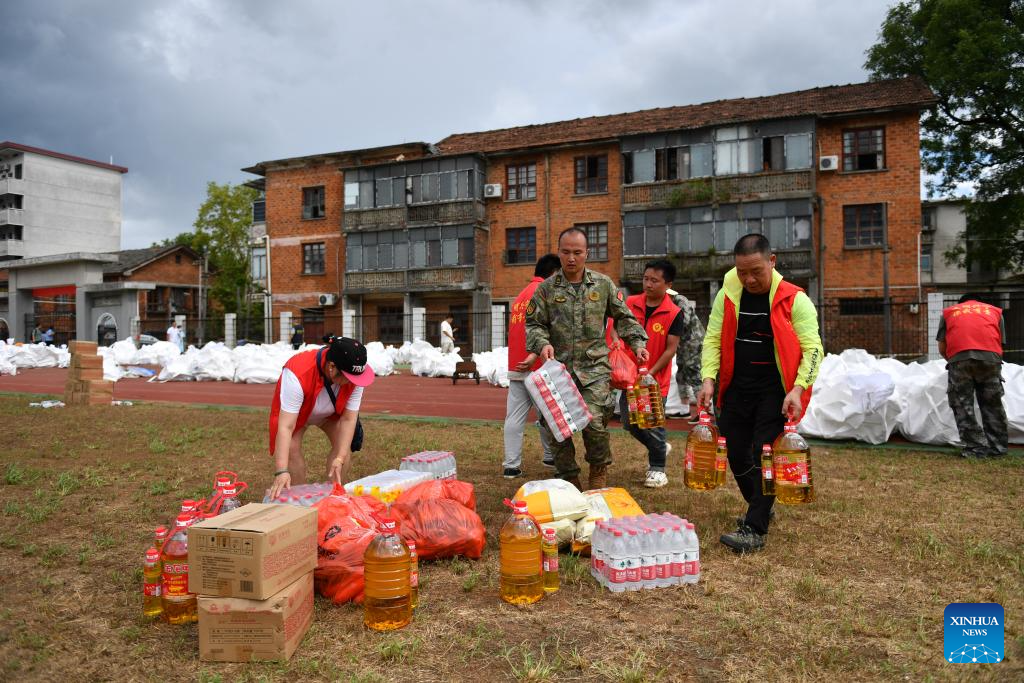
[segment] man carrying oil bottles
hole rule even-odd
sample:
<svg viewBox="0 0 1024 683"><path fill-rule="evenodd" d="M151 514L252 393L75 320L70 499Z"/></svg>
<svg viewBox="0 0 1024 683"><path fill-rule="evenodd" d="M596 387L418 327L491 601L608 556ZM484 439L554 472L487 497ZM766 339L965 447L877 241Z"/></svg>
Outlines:
<svg viewBox="0 0 1024 683"><path fill-rule="evenodd" d="M737 520L737 529L720 537L722 544L739 553L759 551L765 545L774 497L762 495L760 459L762 444L771 444L782 431L787 419L800 420L806 408L823 355L815 307L802 289L784 280L775 268L776 258L766 237L751 233L739 239L734 248L735 268L727 272L713 304L702 352L702 386L698 396L698 406L711 410L717 383L719 412L718 425L727 442L729 465L748 507L745 517Z"/></svg>
<svg viewBox="0 0 1024 683"><path fill-rule="evenodd" d="M997 457L1006 455L1008 448L1008 422L1002 399L1004 392L1001 375L1003 346L1005 342L1005 326L1000 308L981 302L977 295L964 293L957 304L944 309L937 336L940 353L947 359L949 405L953 412L963 447L960 455L965 458ZM983 427L979 427L974 410L975 396L980 409Z"/></svg>
<svg viewBox="0 0 1024 683"><path fill-rule="evenodd" d="M578 227L569 227L559 235L557 252L561 268L539 285L527 309L526 330L527 334L526 349L544 361L555 359L564 364L577 386L592 415L592 420L582 431L586 460L589 464L589 490L607 486L607 470L612 461L607 423L612 413L611 373L605 336L605 320L614 319L617 333L632 349L638 361L646 363L650 357L646 348L647 334L627 307L611 279L586 267L588 245L585 231ZM556 475L581 489L573 439L567 439L553 446ZM542 429L549 430L548 426L542 422Z"/></svg>

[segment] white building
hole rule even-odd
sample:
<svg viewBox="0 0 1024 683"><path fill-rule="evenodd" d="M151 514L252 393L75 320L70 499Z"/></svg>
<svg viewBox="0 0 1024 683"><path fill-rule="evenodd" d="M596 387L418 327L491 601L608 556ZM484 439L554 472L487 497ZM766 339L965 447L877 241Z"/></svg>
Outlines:
<svg viewBox="0 0 1024 683"><path fill-rule="evenodd" d="M122 210L122 176L128 169L123 167L11 142L0 142L0 263L8 259L31 258L78 252L114 252L120 250Z"/></svg>

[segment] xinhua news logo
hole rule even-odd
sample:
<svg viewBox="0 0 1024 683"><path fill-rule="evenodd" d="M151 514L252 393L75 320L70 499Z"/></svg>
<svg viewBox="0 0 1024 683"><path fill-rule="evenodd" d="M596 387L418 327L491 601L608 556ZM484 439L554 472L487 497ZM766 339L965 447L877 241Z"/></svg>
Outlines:
<svg viewBox="0 0 1024 683"><path fill-rule="evenodd" d="M944 610L944 657L948 662L956 663L976 664L1001 662L1004 656L1004 608L996 603L951 603Z"/></svg>

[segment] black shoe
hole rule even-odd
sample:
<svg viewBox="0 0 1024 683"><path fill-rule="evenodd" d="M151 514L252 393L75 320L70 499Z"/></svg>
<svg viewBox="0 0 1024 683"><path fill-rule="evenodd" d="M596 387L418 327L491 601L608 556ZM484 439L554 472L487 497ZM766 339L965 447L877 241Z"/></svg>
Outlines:
<svg viewBox="0 0 1024 683"><path fill-rule="evenodd" d="M743 516L735 518L735 522L738 529L745 525L745 518L746 517ZM775 519L776 513L774 508L769 513L769 520L772 521Z"/></svg>
<svg viewBox="0 0 1024 683"><path fill-rule="evenodd" d="M987 457L987 453L973 450L969 449L962 449L959 454L959 457L966 459L983 459Z"/></svg>
<svg viewBox="0 0 1024 683"><path fill-rule="evenodd" d="M750 527L746 525L742 525L736 531L720 536L720 542L734 551L738 553L747 553L759 551L763 548L766 542L766 535L757 533Z"/></svg>
<svg viewBox="0 0 1024 683"><path fill-rule="evenodd" d="M551 460L545 460L547 459L543 460L542 461L543 466L547 468L553 469L555 468L555 464L553 459Z"/></svg>
<svg viewBox="0 0 1024 683"><path fill-rule="evenodd" d="M519 468L505 468L503 471L503 477L506 479L514 479L523 476L523 471Z"/></svg>

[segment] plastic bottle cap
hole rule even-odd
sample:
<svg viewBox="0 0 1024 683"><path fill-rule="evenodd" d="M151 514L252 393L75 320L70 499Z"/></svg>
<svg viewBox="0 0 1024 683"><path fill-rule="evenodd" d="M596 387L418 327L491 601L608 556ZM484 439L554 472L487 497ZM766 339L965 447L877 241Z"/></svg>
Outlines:
<svg viewBox="0 0 1024 683"><path fill-rule="evenodd" d="M649 370L646 366L643 366L639 367L638 372L640 374L648 374Z"/></svg>
<svg viewBox="0 0 1024 683"><path fill-rule="evenodd" d="M796 423L787 423L784 428L785 433L786 432L795 432L797 431L797 427Z"/></svg>
<svg viewBox="0 0 1024 683"><path fill-rule="evenodd" d="M237 490L235 486L231 484L229 484L223 487L222 486L222 491L223 495L232 496L236 495Z"/></svg>
<svg viewBox="0 0 1024 683"><path fill-rule="evenodd" d="M167 528L161 525L156 528L153 535L160 537L161 536L166 536L168 532Z"/></svg>
<svg viewBox="0 0 1024 683"><path fill-rule="evenodd" d="M769 452L773 449L772 448L770 444L764 444L762 447L762 452Z"/></svg>
<svg viewBox="0 0 1024 683"><path fill-rule="evenodd" d="M179 514L176 519L176 526L179 528L183 527L188 526L192 519L191 515L187 514Z"/></svg>
<svg viewBox="0 0 1024 683"><path fill-rule="evenodd" d="M720 446L725 446L726 444L726 438L721 436L717 438L717 444Z"/></svg>
<svg viewBox="0 0 1024 683"><path fill-rule="evenodd" d="M407 546L411 551L416 549L416 542L413 540L409 540L406 542Z"/></svg>
<svg viewBox="0 0 1024 683"><path fill-rule="evenodd" d="M145 554L145 560L150 563L154 563L160 560L160 554L158 550L154 548L149 548Z"/></svg>
<svg viewBox="0 0 1024 683"><path fill-rule="evenodd" d="M701 413L699 419L699 425L709 425L711 421L710 415L706 413Z"/></svg>
<svg viewBox="0 0 1024 683"><path fill-rule="evenodd" d="M396 527L396 521L391 518L379 518L379 529L386 532L395 531Z"/></svg>
<svg viewBox="0 0 1024 683"><path fill-rule="evenodd" d="M231 477L217 477L215 480L215 488L222 488L231 485Z"/></svg>
<svg viewBox="0 0 1024 683"><path fill-rule="evenodd" d="M189 512L195 509L195 501L190 499L182 500L181 509L182 512Z"/></svg>
<svg viewBox="0 0 1024 683"><path fill-rule="evenodd" d="M556 536L556 531L552 528L547 528L543 530L545 540L554 540Z"/></svg>
<svg viewBox="0 0 1024 683"><path fill-rule="evenodd" d="M513 502L513 509L516 514L524 514L524 515L528 513L528 507L526 501L520 501L518 500Z"/></svg>

